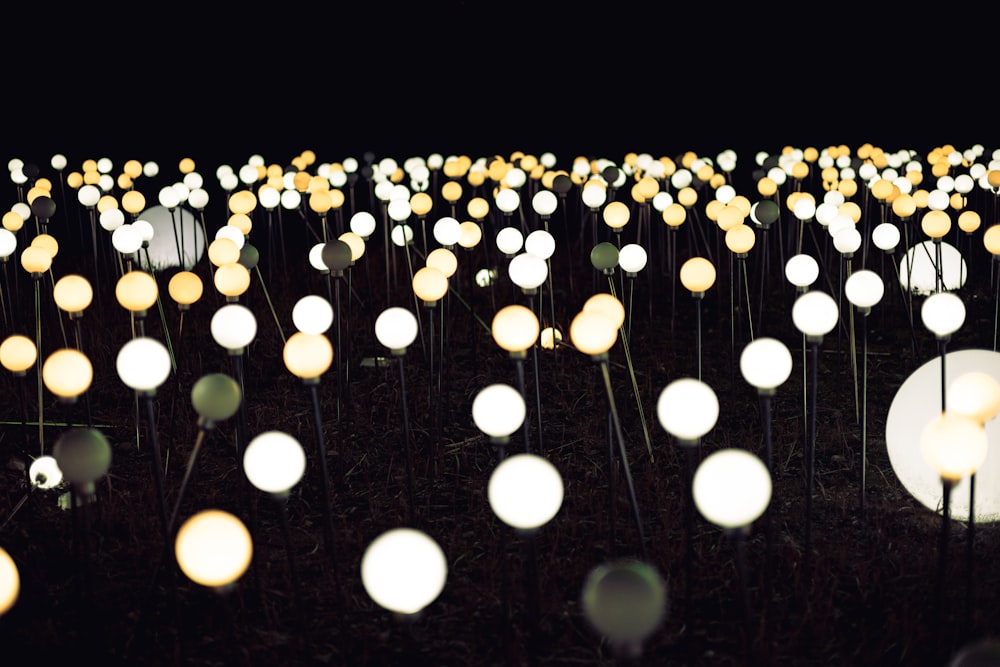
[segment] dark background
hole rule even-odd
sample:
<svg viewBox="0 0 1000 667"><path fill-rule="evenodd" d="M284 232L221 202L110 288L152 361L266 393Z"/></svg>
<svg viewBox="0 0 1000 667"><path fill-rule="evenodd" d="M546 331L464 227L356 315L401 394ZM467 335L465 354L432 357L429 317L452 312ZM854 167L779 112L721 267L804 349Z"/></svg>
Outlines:
<svg viewBox="0 0 1000 667"><path fill-rule="evenodd" d="M310 149L320 162L375 156L556 154L565 168L577 154L619 161L630 151L664 156L737 150L739 191L752 199L753 155L793 147L874 144L888 151L997 145L987 41L979 33L990 17L972 12L925 15L910 6L752 6L452 2L397 6L114 5L61 7L20 4L4 9L5 155L44 166L55 152L67 155L71 169L92 158L156 160L167 183L181 158L192 158L211 187L217 165L239 166L253 154L282 165ZM593 566L636 551L627 498L606 509L606 405L591 363L568 349L544 377L547 442L567 482L567 504L535 546L542 576L541 619L535 636L528 621L529 542L503 529L482 500L494 453L467 418L468 401L487 382L513 380L510 362L460 309L453 320L451 380L440 416L430 409L421 355L407 356L418 461L418 523L441 541L452 567L444 595L421 618L402 624L369 601L355 574L363 548L378 532L406 521L398 427L400 393L392 373L354 367L345 414L337 419L333 380L322 382L323 427L329 439L338 547L333 565L325 556L317 478L308 478L289 503L298 573L289 573L277 514L264 497L252 500L260 521L254 569L235 595L218 596L177 578L150 579L159 551L149 478L149 449L139 445L132 402L112 373L117 342L128 339L128 320L109 298L82 322L98 378L89 400L114 445L113 472L102 486L90 554L93 597L85 595L69 519L52 494L38 494L13 514L25 490L17 468L6 470L3 545L23 564L24 592L14 612L0 620L0 639L17 660L44 652L129 664L628 664L585 624L579 605L580 586ZM701 519L690 534L682 516L684 457L650 421L662 457L645 457L626 370L618 358L614 377L652 553L670 588L671 612L636 664L745 664L750 637L756 664L942 665L965 644L994 636L997 624L996 531L979 530L973 584L963 580L966 527L955 521L944 612L933 597L939 517L918 505L895 481L884 446L884 414L901 382L935 351L926 335L915 350L898 299L873 326L868 521L863 528L857 513L859 440L841 339L828 341L821 392L830 399L823 409L812 579L802 575L802 427L797 400L802 380L795 370L776 407L774 440L782 458L769 515L778 537L768 559L761 524L749 545L754 630L744 631L733 544ZM260 284L248 295L262 326L247 367L249 431L280 428L300 436L316 468L308 392L285 371ZM671 296L669 273L637 282L637 303L650 305L632 340L642 394L649 400L672 378L692 373L690 303ZM206 333L213 302L208 298L185 319L188 368L156 395L162 437L173 458L167 481L172 500L196 432L188 390L200 373L231 370ZM736 443L760 451L759 403L733 370L725 296L721 289L706 301L705 371L725 403L719 426L705 442L708 449ZM215 505L245 513L231 451L233 423L211 434L186 509ZM302 266L273 268L261 239L268 288L286 328L294 299L326 288L321 277ZM573 270L577 289L559 285L560 323L565 327L592 285L586 238L553 271L562 279ZM953 348L989 346L993 319L991 287L982 283L968 289L969 317ZM788 287L775 275L763 313L769 331L795 347ZM377 299L352 313L349 353L352 362L381 353L371 335ZM61 273L86 264L69 246L56 265ZM384 271L376 243L364 271ZM302 608L291 602L292 581L302 584ZM385 301L409 304L406 284ZM691 573L685 571L688 538L697 555ZM21 282L20 305L30 304L30 282ZM566 216L567 239L575 239L578 220ZM19 429L8 426L4 446L20 439ZM12 401L22 386L4 377ZM167 308L167 326L178 326L178 313ZM57 313L47 312L46 331L54 331ZM50 400L47 415L66 408Z"/></svg>

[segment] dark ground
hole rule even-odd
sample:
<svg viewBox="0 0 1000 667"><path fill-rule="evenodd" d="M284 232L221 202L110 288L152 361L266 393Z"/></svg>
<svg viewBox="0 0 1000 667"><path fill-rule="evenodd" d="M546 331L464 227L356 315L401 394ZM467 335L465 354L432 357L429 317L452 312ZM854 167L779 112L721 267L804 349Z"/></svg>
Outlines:
<svg viewBox="0 0 1000 667"><path fill-rule="evenodd" d="M529 399L532 441L562 473L567 493L560 513L529 542L494 517L484 493L497 453L471 420L470 405L478 390L494 382L515 383L515 365L493 341L486 325L498 306L525 299L502 274L494 287L470 289L469 269L486 264L485 250L463 251L444 309L441 391L436 391L419 343L403 359L415 457L416 501L413 524L439 541L450 566L444 592L418 618L402 621L373 603L360 583L359 566L365 547L383 531L407 523L400 388L395 368L366 366L364 359L387 355L372 335L374 319L387 304L414 307L401 251L394 254L397 276L390 300L382 293L386 269L378 232L343 282L341 383L332 368L318 386L322 432L329 470L334 541L326 549L311 392L283 366L281 334L292 333L291 308L306 293L328 294L324 276L308 266L304 246L289 240L287 265L252 231L261 259L248 292L240 299L258 315L258 333L244 360L246 437L275 428L299 438L310 458L305 477L287 501L290 541L284 541L277 504L245 483L236 459L239 416L209 431L182 504L181 517L212 506L235 512L252 528L255 552L251 570L225 595L191 583L174 567L155 568L162 550L149 433L131 392L115 375L116 350L130 337L130 314L115 303L110 286L80 320L83 345L96 371L85 400L68 405L45 392L45 452L49 452L68 421L80 424L85 407L113 447L113 461L84 517L86 543L74 537L75 519L58 504L66 490L29 490L13 459L40 450L34 425L22 432L19 395L36 416L36 376L3 375L5 468L0 506L0 543L19 565L23 586L19 602L0 622L4 650L43 664L85 657L107 664L269 665L288 664L555 665L629 663L590 629L580 607L581 586L595 566L642 552L619 461L610 487L608 401L595 363L570 347L539 351L538 373L527 363L528 392L541 384L541 418ZM650 264L632 283L616 271L611 278L630 309L630 349L641 413L621 342L609 351L613 394L622 423L649 559L668 585L669 611L635 665L943 665L958 648L998 631L998 534L990 524L976 531L973 586L968 589L964 521L953 520L943 606L934 604L940 518L910 496L893 474L884 442L886 412L902 380L935 353L934 339L917 324L915 352L903 302L893 282L870 317L865 521L860 513L861 429L856 413L848 337L837 331L823 341L818 383L815 495L810 518L805 514L802 340L789 315L795 294L779 269L779 237L770 235L770 267L762 292L757 277L766 246L759 244L748 258L753 334L781 338L793 352L793 373L773 399L774 492L770 506L745 543L752 622L747 636L733 540L699 516L685 523L686 457L656 421L656 396L672 379L697 373L695 302L676 281L676 266L692 253L691 236L680 232L676 262L652 249ZM232 361L209 335L209 318L223 300L210 287L183 319L165 292L169 272L158 275L163 309L147 318L148 335L172 338L179 369L154 396L169 507L175 500L199 428L189 389L202 374L233 371ZM739 375L735 357L751 336L746 309L731 310L731 259L715 246L719 279L703 301L702 374L721 399L719 422L701 443L700 456L728 446L763 454L762 420L756 393ZM543 326L552 314L564 333L587 297L610 286L587 260L594 240L572 205L554 216L553 292L542 291ZM993 297L986 280L961 290L969 315L948 349L992 346ZM7 330L33 336L31 282L12 258L6 274L19 306ZM41 318L47 352L61 345L60 328L74 334L43 289ZM540 585L538 626L528 627L529 553L535 547ZM87 253L63 251L54 260L53 277L88 269ZM833 285L838 279L832 246L819 242ZM217 199L210 208L209 229L225 223ZM986 268L990 259L974 241L971 260ZM58 238L68 222L56 216L49 225ZM805 556L806 521L811 521L811 560ZM643 417L652 441L653 457L645 451ZM653 244L659 244L665 228L654 223ZM523 446L518 432L506 451Z"/></svg>

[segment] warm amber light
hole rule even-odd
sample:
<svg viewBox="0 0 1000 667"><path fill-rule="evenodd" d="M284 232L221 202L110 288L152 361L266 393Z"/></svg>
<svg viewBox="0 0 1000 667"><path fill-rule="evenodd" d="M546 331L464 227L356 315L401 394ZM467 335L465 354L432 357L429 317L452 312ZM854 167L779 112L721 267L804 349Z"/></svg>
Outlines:
<svg viewBox="0 0 1000 667"><path fill-rule="evenodd" d="M921 227L924 233L929 237L933 239L941 239L950 231L951 225L951 219L947 212L940 210L928 210L924 215L921 221Z"/></svg>
<svg viewBox="0 0 1000 667"><path fill-rule="evenodd" d="M672 228L678 228L686 219L686 209L680 204L675 202L666 206L662 212L662 217L665 223Z"/></svg>
<svg viewBox="0 0 1000 667"><path fill-rule="evenodd" d="M582 311L597 311L602 313L614 324L615 328L619 328L623 325L625 318L625 308L621 301L616 297L609 293L597 293L588 298L583 305Z"/></svg>
<svg viewBox="0 0 1000 667"><path fill-rule="evenodd" d="M755 234L751 226L742 223L732 227L726 232L725 241L728 248L737 255L746 255L753 247L755 243Z"/></svg>
<svg viewBox="0 0 1000 667"><path fill-rule="evenodd" d="M20 258L22 267L29 273L36 276L45 273L50 269L52 261L52 257L47 251L40 247L36 246L28 246L23 250Z"/></svg>
<svg viewBox="0 0 1000 667"><path fill-rule="evenodd" d="M978 212L970 210L965 210L958 216L957 224L962 231L970 234L978 230L981 225L981 218Z"/></svg>
<svg viewBox="0 0 1000 667"><path fill-rule="evenodd" d="M415 192L410 199L410 205L412 213L420 217L424 217L429 214L433 207L433 199L425 192Z"/></svg>
<svg viewBox="0 0 1000 667"><path fill-rule="evenodd" d="M234 214L249 214L256 208L257 200L256 196L251 190L241 190L231 194L228 201L229 211Z"/></svg>
<svg viewBox="0 0 1000 667"><path fill-rule="evenodd" d="M74 399L81 395L89 388L93 378L93 367L88 357L78 350L71 348L63 348L51 353L42 366L42 378L45 385L52 393L63 399Z"/></svg>
<svg viewBox="0 0 1000 667"><path fill-rule="evenodd" d="M174 546L176 561L186 576L197 584L224 591L233 586L249 567L253 552L253 541L248 529L236 516L221 510L210 509L200 511L183 523L177 533Z"/></svg>
<svg viewBox="0 0 1000 667"><path fill-rule="evenodd" d="M602 310L594 309L579 312L573 319L570 326L570 338L575 348L585 354L595 357L603 356L616 342L618 335L618 328L612 320Z"/></svg>
<svg viewBox="0 0 1000 667"><path fill-rule="evenodd" d="M116 298L121 306L134 313L144 313L155 304L158 296L158 287L154 277L142 270L132 270L121 276L116 284Z"/></svg>
<svg viewBox="0 0 1000 667"><path fill-rule="evenodd" d="M140 191L132 189L124 193L121 198L121 208L134 216L139 214L145 209L146 203L145 197Z"/></svg>
<svg viewBox="0 0 1000 667"><path fill-rule="evenodd" d="M433 304L443 298L448 290L448 278L439 270L433 267L425 266L417 271L414 275L412 282L412 286L415 294L419 298L427 305Z"/></svg>
<svg viewBox="0 0 1000 667"><path fill-rule="evenodd" d="M240 250L236 243L232 238L222 236L215 239L209 244L207 255L212 264L217 267L239 261Z"/></svg>
<svg viewBox="0 0 1000 667"><path fill-rule="evenodd" d="M168 292L172 299L183 309L185 309L199 300L203 293L203 283L200 277L196 274L190 271L180 271L171 277L168 283Z"/></svg>
<svg viewBox="0 0 1000 667"><path fill-rule="evenodd" d="M622 229L629 222L630 216L630 212L628 207L624 202L618 201L612 201L606 205L603 211L603 221L611 228L617 231Z"/></svg>
<svg viewBox="0 0 1000 667"><path fill-rule="evenodd" d="M8 211L2 215L2 226L9 231L16 232L22 228L24 223L24 219L20 214L15 211Z"/></svg>
<svg viewBox="0 0 1000 667"><path fill-rule="evenodd" d="M715 284L716 276L716 270L714 266L708 259L701 257L692 257L684 262L680 269L680 279L683 285L694 294L702 294Z"/></svg>
<svg viewBox="0 0 1000 667"><path fill-rule="evenodd" d="M912 216L916 210L916 203L911 195L906 193L902 193L892 200L891 206L893 213L902 219L906 219Z"/></svg>
<svg viewBox="0 0 1000 667"><path fill-rule="evenodd" d="M718 218L717 223L719 227L723 232L727 232L734 227L743 223L746 217L744 212L739 208L735 206L725 205L718 212Z"/></svg>
<svg viewBox="0 0 1000 667"><path fill-rule="evenodd" d="M984 230L983 239L984 246L993 256L1000 256L1000 224L995 224Z"/></svg>
<svg viewBox="0 0 1000 667"><path fill-rule="evenodd" d="M248 269L241 263L237 261L220 265L216 270L214 276L214 284L218 292L230 299L237 298L246 292L251 282L251 275Z"/></svg>
<svg viewBox="0 0 1000 667"><path fill-rule="evenodd" d="M71 274L61 278L54 284L54 300L60 309L71 314L81 313L91 304L93 296L93 290L89 280L79 275Z"/></svg>
<svg viewBox="0 0 1000 667"><path fill-rule="evenodd" d="M462 197L462 187L460 183L456 181L449 181L444 184L441 190L442 198L446 201L453 203L457 202ZM449 165L453 163L445 162L445 170L447 174Z"/></svg>
<svg viewBox="0 0 1000 667"><path fill-rule="evenodd" d="M471 199L467 205L467 213L475 220L482 220L489 214L489 204L486 199L480 197L476 197Z"/></svg>
<svg viewBox="0 0 1000 667"><path fill-rule="evenodd" d="M59 249L59 244L55 237L50 234L42 233L35 236L30 243L31 246L40 248L48 253L49 257L53 259L57 256Z"/></svg>
<svg viewBox="0 0 1000 667"><path fill-rule="evenodd" d="M439 247L430 252L427 256L426 261L426 266L436 268L449 279L454 274L458 267L458 263L456 255L449 248Z"/></svg>
<svg viewBox="0 0 1000 667"><path fill-rule="evenodd" d="M357 262L365 253L366 245L364 238L355 232L349 231L339 235L338 240L345 242L349 246L351 253L351 262Z"/></svg>
<svg viewBox="0 0 1000 667"><path fill-rule="evenodd" d="M288 338L283 348L283 358L286 368L294 375L304 380L314 380L318 378L330 368L334 357L334 349L328 337L323 334L313 334L297 331Z"/></svg>
<svg viewBox="0 0 1000 667"><path fill-rule="evenodd" d="M460 233L458 241L458 245L464 248L469 249L473 248L479 244L482 239L482 229L476 222L468 221L463 221L460 225Z"/></svg>
<svg viewBox="0 0 1000 667"><path fill-rule="evenodd" d="M503 349L513 354L522 353L532 347L537 340L540 332L540 325L537 317L531 309L519 304L513 304L500 309L493 318L491 329L494 340Z"/></svg>
<svg viewBox="0 0 1000 667"><path fill-rule="evenodd" d="M232 214L227 221L227 225L236 228L242 235L247 236L249 235L252 229L252 220L248 214Z"/></svg>
<svg viewBox="0 0 1000 667"><path fill-rule="evenodd" d="M7 337L0 345L0 362L7 370L17 374L23 374L37 362L37 348L35 343L28 337L18 334L14 334Z"/></svg>

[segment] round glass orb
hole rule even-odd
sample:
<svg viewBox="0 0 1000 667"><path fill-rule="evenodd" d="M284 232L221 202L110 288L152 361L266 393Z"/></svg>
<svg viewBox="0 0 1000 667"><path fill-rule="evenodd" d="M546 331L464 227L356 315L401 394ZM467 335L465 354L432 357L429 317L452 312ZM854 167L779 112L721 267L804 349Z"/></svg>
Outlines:
<svg viewBox="0 0 1000 667"><path fill-rule="evenodd" d="M365 240L359 235L353 232L349 231L340 235L338 239L348 245L351 251L351 264L357 262L364 255L366 248Z"/></svg>
<svg viewBox="0 0 1000 667"><path fill-rule="evenodd" d="M497 249L507 256L512 257L522 250L524 239L523 233L516 227L510 225L499 230L496 236L496 241Z"/></svg>
<svg viewBox="0 0 1000 667"><path fill-rule="evenodd" d="M949 337L959 329L965 321L966 309L963 300L952 292L937 292L928 296L924 301L921 307L921 316L924 326L937 337L943 339Z"/></svg>
<svg viewBox="0 0 1000 667"><path fill-rule="evenodd" d="M839 319L839 309L836 301L827 293L816 290L812 290L798 296L793 305L792 314L793 322L797 329L808 337L813 338L822 338L836 327Z"/></svg>
<svg viewBox="0 0 1000 667"><path fill-rule="evenodd" d="M762 393L772 393L787 380L791 373L793 362L789 348L780 340L770 337L758 337L745 346L740 358L740 369L744 379Z"/></svg>
<svg viewBox="0 0 1000 667"><path fill-rule="evenodd" d="M816 259L810 255L806 254L798 254L791 257L786 261L785 270L785 275L787 280L801 290L806 289L816 281L819 275L819 265Z"/></svg>
<svg viewBox="0 0 1000 667"><path fill-rule="evenodd" d="M624 306L620 300L615 296L609 293L596 293L587 299L582 306L582 311L594 311L601 312L613 323L615 327L620 329L624 323L626 314Z"/></svg>
<svg viewBox="0 0 1000 667"><path fill-rule="evenodd" d="M115 292L117 300L122 307L134 313L144 313L155 304L158 296L158 287L155 278L150 274L144 271L136 269L127 272L118 279Z"/></svg>
<svg viewBox="0 0 1000 667"><path fill-rule="evenodd" d="M0 547L0 617L6 614L16 603L19 597L21 587L19 570L14 560L6 550Z"/></svg>
<svg viewBox="0 0 1000 667"><path fill-rule="evenodd" d="M239 258L240 250L239 246L229 237L222 236L214 239L208 246L207 255L212 264L217 267L226 264L237 262Z"/></svg>
<svg viewBox="0 0 1000 667"><path fill-rule="evenodd" d="M494 316L491 327L492 336L497 344L503 349L513 354L520 354L531 348L537 341L540 331L540 325L537 317L531 309L519 304L511 304L500 309Z"/></svg>
<svg viewBox="0 0 1000 667"><path fill-rule="evenodd" d="M928 210L921 219L921 229L927 236L933 239L941 239L951 230L951 220L949 214L943 210Z"/></svg>
<svg viewBox="0 0 1000 667"><path fill-rule="evenodd" d="M550 190L543 189L536 192L532 198L532 207L535 212L543 218L549 217L556 211L558 204L558 200L557 195Z"/></svg>
<svg viewBox="0 0 1000 667"><path fill-rule="evenodd" d="M405 353L406 349L413 343L419 332L419 323L415 315L407 309L402 307L389 307L380 313L375 322L375 335L381 344L397 354Z"/></svg>
<svg viewBox="0 0 1000 667"><path fill-rule="evenodd" d="M353 214L350 219L349 224L351 231L366 239L371 236L376 227L376 221L374 217L370 212L364 211L358 211Z"/></svg>
<svg viewBox="0 0 1000 667"><path fill-rule="evenodd" d="M54 443L52 453L65 480L76 487L81 487L89 490L95 482L104 476L110 467L112 456L112 449L104 435L95 429L89 428L72 428L63 432Z"/></svg>
<svg viewBox="0 0 1000 667"><path fill-rule="evenodd" d="M24 222L24 218L14 209L3 214L2 218L1 218L3 230L12 234L18 232L23 228ZM4 234L4 238L8 238L8 234ZM16 236L14 242L16 247ZM9 256L9 252L4 256ZM11 252L14 250L11 247Z"/></svg>
<svg viewBox="0 0 1000 667"><path fill-rule="evenodd" d="M243 456L243 470L251 484L259 490L278 496L285 496L301 480L305 472L306 460L304 449L299 441L287 433L275 429L258 434L246 446Z"/></svg>
<svg viewBox="0 0 1000 667"><path fill-rule="evenodd" d="M410 528L396 528L384 532L369 544L364 553L361 563L361 577L364 588L373 601L381 607L397 614L411 616L420 613L439 596L445 585L448 570L446 558L439 545L424 532Z"/></svg>
<svg viewBox="0 0 1000 667"><path fill-rule="evenodd" d="M581 197L584 204L589 208L595 211L605 204L607 197L607 190L606 185L598 181L591 180L586 183L581 190Z"/></svg>
<svg viewBox="0 0 1000 667"><path fill-rule="evenodd" d="M501 383L494 383L483 388L476 394L472 404L472 418L477 428L493 440L504 441L522 425L526 416L526 406L525 401L521 393L509 385Z"/></svg>
<svg viewBox="0 0 1000 667"><path fill-rule="evenodd" d="M42 372L43 383L51 392L64 401L72 401L88 390L93 379L93 368L89 359L85 354L74 348L61 348L51 353L43 363Z"/></svg>
<svg viewBox="0 0 1000 667"><path fill-rule="evenodd" d="M10 334L0 344L0 362L7 370L19 375L22 375L36 364L37 358L37 348L35 342L26 336L19 334Z"/></svg>
<svg viewBox="0 0 1000 667"><path fill-rule="evenodd" d="M684 445L694 444L715 426L720 412L719 402L716 394L709 384L697 379L684 377L673 380L661 392L657 401L657 418L664 430L676 438L679 444Z"/></svg>
<svg viewBox="0 0 1000 667"><path fill-rule="evenodd" d="M225 511L217 509L205 509L191 516L179 527L174 546L177 563L184 574L195 583L224 592L233 587L250 565L253 553L253 543L249 531L240 519Z"/></svg>
<svg viewBox="0 0 1000 667"><path fill-rule="evenodd" d="M779 205L771 199L766 199L755 202L752 206L750 213L751 220L763 227L766 228L778 220L780 209Z"/></svg>
<svg viewBox="0 0 1000 667"><path fill-rule="evenodd" d="M984 232L983 237L983 242L985 249L995 257L1000 257L1000 223L989 226ZM1000 170L996 173L1000 174Z"/></svg>
<svg viewBox="0 0 1000 667"><path fill-rule="evenodd" d="M338 273L347 270L351 265L353 261L353 254L350 246L346 242L339 239L335 239L325 243L321 252L322 259L324 263L330 270Z"/></svg>
<svg viewBox="0 0 1000 667"><path fill-rule="evenodd" d="M138 229L132 224L124 224L115 229L111 235L112 244L116 251L125 256L131 256L135 253L142 247L143 239Z"/></svg>
<svg viewBox="0 0 1000 667"><path fill-rule="evenodd" d="M861 309L870 309L881 301L884 294L884 283L879 273L866 269L862 269L851 274L847 279L844 286L845 295L852 304Z"/></svg>
<svg viewBox="0 0 1000 667"><path fill-rule="evenodd" d="M461 225L459 221L453 217L449 216L444 216L435 222L432 232L435 239L442 247L449 248L457 244L461 235Z"/></svg>
<svg viewBox="0 0 1000 667"><path fill-rule="evenodd" d="M862 241L861 233L852 225L836 232L833 237L833 243L836 250L842 255L846 257L852 257L855 252L860 248Z"/></svg>
<svg viewBox="0 0 1000 667"><path fill-rule="evenodd" d="M111 208L102 211L99 218L100 226L106 231L113 232L125 223L125 217L123 212L117 208Z"/></svg>
<svg viewBox="0 0 1000 667"><path fill-rule="evenodd" d="M752 227L744 223L740 223L729 228L725 234L725 242L729 250L737 255L746 255L754 247L756 238Z"/></svg>
<svg viewBox="0 0 1000 667"><path fill-rule="evenodd" d="M602 213L603 220L608 227L615 231L620 231L626 226L630 219L630 211L626 203L619 201L611 201L605 206Z"/></svg>
<svg viewBox="0 0 1000 667"><path fill-rule="evenodd" d="M594 630L616 647L618 653L635 658L641 655L643 642L660 627L668 611L667 587L665 581L653 566L639 560L625 559L599 565L590 571L583 585L581 604L586 618Z"/></svg>
<svg viewBox="0 0 1000 667"><path fill-rule="evenodd" d="M482 241L482 228L475 222L469 221L465 221L460 224L460 229L461 233L457 244L466 249L471 249L477 246Z"/></svg>
<svg viewBox="0 0 1000 667"><path fill-rule="evenodd" d="M512 282L527 293L532 293L544 283L548 275L548 265L544 259L528 252L522 252L511 259L508 266L508 273Z"/></svg>
<svg viewBox="0 0 1000 667"><path fill-rule="evenodd" d="M251 275L249 269L238 261L217 266L213 279L216 290L231 301L237 299L248 290L251 282Z"/></svg>
<svg viewBox="0 0 1000 667"><path fill-rule="evenodd" d="M317 295L307 295L300 298L292 308L292 318L294 326L300 331L309 334L323 334L332 326L335 316L334 310L328 299Z"/></svg>
<svg viewBox="0 0 1000 667"><path fill-rule="evenodd" d="M6 228L0 228L0 259L6 260L13 254L17 247L17 237L14 232Z"/></svg>
<svg viewBox="0 0 1000 667"><path fill-rule="evenodd" d="M983 424L970 416L947 412L932 419L921 431L920 443L921 453L926 463L943 479L955 482L978 471L986 459L988 448L988 440Z"/></svg>
<svg viewBox="0 0 1000 667"><path fill-rule="evenodd" d="M91 304L93 296L93 290L89 280L79 275L72 274L61 277L55 284L53 295L57 306L65 312L72 314L82 313Z"/></svg>
<svg viewBox="0 0 1000 667"><path fill-rule="evenodd" d="M451 278L457 270L458 266L458 261L453 251L446 247L440 247L431 251L426 258L426 265L437 269L448 278Z"/></svg>
<svg viewBox="0 0 1000 667"><path fill-rule="evenodd" d="M283 347L283 358L286 368L295 376L307 381L316 380L329 369L334 357L333 345L323 333L306 333L302 331L297 331L288 337Z"/></svg>
<svg viewBox="0 0 1000 667"><path fill-rule="evenodd" d="M214 373L201 376L192 386L191 395L192 406L198 414L204 428L212 428L215 423L226 420L236 413L242 401L242 392L238 383L231 377L223 373Z"/></svg>
<svg viewBox="0 0 1000 667"><path fill-rule="evenodd" d="M43 455L33 460L29 468L29 478L33 487L43 489L50 489L58 487L63 481L64 477L56 459L52 456L48 455Z"/></svg>
<svg viewBox="0 0 1000 667"><path fill-rule="evenodd" d="M696 295L703 294L714 285L716 278L716 270L711 261L703 257L696 256L690 258L683 263L680 269L679 276L681 282L684 287Z"/></svg>
<svg viewBox="0 0 1000 667"><path fill-rule="evenodd" d="M618 263L622 270L629 276L634 276L644 269L648 261L648 255L645 249L637 243L630 243L625 245L620 249Z"/></svg>
<svg viewBox="0 0 1000 667"><path fill-rule="evenodd" d="M556 245L555 239L553 235L545 230L534 230L528 234L524 241L524 251L544 260L549 260L554 253Z"/></svg>
<svg viewBox="0 0 1000 667"><path fill-rule="evenodd" d="M448 290L448 278L439 270L432 267L426 266L415 272L412 281L412 287L415 294L420 299L427 305L435 303L444 297Z"/></svg>
<svg viewBox="0 0 1000 667"><path fill-rule="evenodd" d="M763 514L769 504L772 493L772 481L769 471L761 459L747 450L738 448L726 448L711 453L699 464L692 481L692 494L696 505L702 515L710 522L724 529L738 529L748 527Z"/></svg>
<svg viewBox="0 0 1000 667"><path fill-rule="evenodd" d="M49 254L50 259L54 259L57 255L59 250L59 244L55 237L50 234L42 233L32 238L30 244L31 246L40 248Z"/></svg>
<svg viewBox="0 0 1000 667"><path fill-rule="evenodd" d="M217 344L226 349L231 353L241 353L256 337L257 325L256 317L248 307L237 303L227 303L216 310L211 319L210 326L211 335Z"/></svg>
<svg viewBox="0 0 1000 667"><path fill-rule="evenodd" d="M520 197L517 191L511 188L502 188L496 195L495 202L498 209L506 215L510 215L517 209L520 204Z"/></svg>
<svg viewBox="0 0 1000 667"><path fill-rule="evenodd" d="M539 343L542 349L553 350L562 342L562 333L556 328L551 326L542 328L539 337Z"/></svg>
<svg viewBox="0 0 1000 667"><path fill-rule="evenodd" d="M182 270L173 275L168 282L168 292L170 296L178 305L182 309L188 308L199 300L203 293L203 284L201 278L196 274L190 271Z"/></svg>
<svg viewBox="0 0 1000 667"><path fill-rule="evenodd" d="M603 273L611 273L618 264L620 254L618 248L615 244L608 242L604 242L596 244L591 251L590 257L591 261L594 268Z"/></svg>
<svg viewBox="0 0 1000 667"><path fill-rule="evenodd" d="M557 468L547 458L529 453L520 453L505 458L494 469L490 476L487 488L488 501L493 511L505 524L521 531L535 531L553 519L562 505L564 494L563 480Z"/></svg>
<svg viewBox="0 0 1000 667"><path fill-rule="evenodd" d="M959 228L967 234L972 234L980 228L982 221L982 219L978 211L971 210L964 210L959 214L957 222Z"/></svg>
<svg viewBox="0 0 1000 667"><path fill-rule="evenodd" d="M38 246L28 246L22 250L21 259L22 268L29 273L36 276L43 274L50 269L52 262L52 256L45 250Z"/></svg>
<svg viewBox="0 0 1000 667"><path fill-rule="evenodd" d="M1000 382L990 374L982 371L968 371L960 375L949 384L946 391L946 403L949 412L968 416L983 424L993 419L1000 410Z"/></svg>
<svg viewBox="0 0 1000 667"><path fill-rule="evenodd" d="M164 344L155 338L140 336L131 339L121 346L116 358L116 370L122 382L137 392L151 394L166 381L172 370L172 361L168 350Z"/></svg>
<svg viewBox="0 0 1000 667"><path fill-rule="evenodd" d="M600 357L608 352L617 340L619 331L616 321L602 309L593 309L589 310L581 310L570 323L570 338L575 348L582 353L595 357Z"/></svg>

